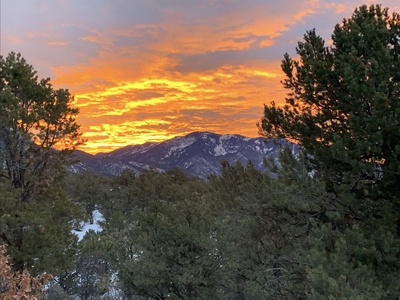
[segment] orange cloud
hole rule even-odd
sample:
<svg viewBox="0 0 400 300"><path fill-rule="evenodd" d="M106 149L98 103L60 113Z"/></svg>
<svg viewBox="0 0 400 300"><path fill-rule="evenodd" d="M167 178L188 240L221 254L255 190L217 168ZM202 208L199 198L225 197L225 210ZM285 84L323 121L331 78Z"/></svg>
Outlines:
<svg viewBox="0 0 400 300"><path fill-rule="evenodd" d="M96 43L100 42L99 37L92 35L86 35L88 36L83 36L78 39L80 40L87 41L91 42Z"/></svg>
<svg viewBox="0 0 400 300"><path fill-rule="evenodd" d="M135 82L122 82L115 85L106 86L100 86L95 90L75 95L76 105L81 109L80 120L88 142L82 149L89 152L104 151L135 143L139 144L148 141L160 141L178 135L200 130L207 130L222 133L239 133L249 136L257 136L257 129L255 125L261 116L263 103L268 99L283 98L282 94L277 95L275 90L279 90L282 74L277 67L256 68L244 66L225 66L216 70L202 74L195 73L183 74L170 74L170 78L143 78Z"/></svg>
<svg viewBox="0 0 400 300"><path fill-rule="evenodd" d="M315 27L328 42L334 25L350 15L356 7L366 2L360 0L338 1L306 0L269 1L261 0L148 1L144 0L120 1L116 4L110 0L96 6L90 1L65 1L57 0L51 5L32 1L15 0L2 2L2 54L12 51L20 52L38 71L42 78L50 76L55 87L68 88L75 97L74 104L80 108L79 122L88 142L82 149L89 152L108 151L122 146L149 141L158 141L198 130L206 130L221 133L237 133L249 136L257 136L256 123L260 120L263 110L263 104L273 100L279 104L284 103L285 93L280 82L284 78L280 68L281 60L285 51L295 56L295 47L306 31ZM400 11L398 0L382 0L384 6L390 6L392 11ZM367 0L367 5L375 1Z"/></svg>
<svg viewBox="0 0 400 300"><path fill-rule="evenodd" d="M51 41L51 42L46 43L50 46L64 46L67 44L64 42Z"/></svg>
<svg viewBox="0 0 400 300"><path fill-rule="evenodd" d="M285 93L280 82L284 77L280 69L280 60L287 48L294 48L295 44L284 45L300 38L298 34L282 38L296 24L304 24L307 18L315 16L323 9L334 9L337 14L346 8L338 5L327 8L324 2L316 0L303 1L292 1L287 5L255 1L255 5L247 5L242 1L240 9L225 8L219 13L206 15L192 19L176 8L164 9L158 21L130 23L100 30L89 27L88 33L79 35L78 40L95 45L96 55L90 56L83 63L52 67L56 85L70 88L75 97L74 104L80 108L79 122L88 141L82 149L89 152L109 151L117 147L149 141L158 141L199 130L206 130L221 133L237 133L249 136L257 136L256 123L260 120L263 110L263 104L273 100L279 103L283 102Z"/></svg>

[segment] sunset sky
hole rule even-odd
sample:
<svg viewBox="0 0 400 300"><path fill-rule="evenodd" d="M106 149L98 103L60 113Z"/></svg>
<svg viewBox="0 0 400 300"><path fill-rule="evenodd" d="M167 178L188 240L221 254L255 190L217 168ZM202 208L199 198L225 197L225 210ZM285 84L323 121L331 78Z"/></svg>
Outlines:
<svg viewBox="0 0 400 300"><path fill-rule="evenodd" d="M79 121L87 143L79 149L93 153L104 152L127 145L164 140L196 131L210 131L218 133L233 133L253 137L257 136L257 124L263 113L263 104L272 102L283 103L285 93L279 81L283 79L279 64L285 52L294 55L297 43L307 30L314 28L329 43L333 27L345 17L350 17L355 8L363 4L381 3L392 11L400 12L400 0L362 1L272 0L18 0L1 0L1 55L7 55L10 51L19 52L38 72L40 77L50 77L55 88L68 88L75 97L73 105L80 108Z"/></svg>

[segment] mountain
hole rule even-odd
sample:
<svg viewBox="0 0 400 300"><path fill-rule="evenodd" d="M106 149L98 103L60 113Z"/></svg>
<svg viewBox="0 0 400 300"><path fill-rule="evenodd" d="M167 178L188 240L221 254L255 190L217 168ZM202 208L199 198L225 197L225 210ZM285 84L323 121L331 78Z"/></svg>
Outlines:
<svg viewBox="0 0 400 300"><path fill-rule="evenodd" d="M225 160L234 165L238 161L245 165L250 159L257 169L263 169L263 158L272 156L275 160L278 157L280 145L289 146L295 154L298 150L298 146L287 141L283 140L266 139L262 137L256 138L249 138L234 134L223 135L207 132L194 132L182 137L176 137L163 142L151 143L147 143L140 145L127 146L108 153L100 153L95 155L91 155L81 151L76 151L76 157L81 161L73 167L73 171L77 172L81 170L89 170L106 175L116 176L120 174L124 169L129 168L139 173L152 168L163 171L169 170L175 167L179 168L191 175L205 178L211 173L219 174L221 171L221 161Z"/></svg>

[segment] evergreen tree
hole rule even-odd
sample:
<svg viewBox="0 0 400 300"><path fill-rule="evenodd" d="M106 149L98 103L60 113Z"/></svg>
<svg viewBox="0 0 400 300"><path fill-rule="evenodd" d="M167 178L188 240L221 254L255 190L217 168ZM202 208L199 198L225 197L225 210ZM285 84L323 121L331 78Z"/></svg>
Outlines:
<svg viewBox="0 0 400 300"><path fill-rule="evenodd" d="M110 195L110 200L104 207L105 220L104 230L101 234L104 248L107 252L107 256L113 270L117 273L121 291L126 299L134 299L142 297L146 299L218 299L218 294L223 295L217 289L218 284L219 258L215 239L212 238L214 214L210 210L210 202L204 182L197 178L192 178L178 169L174 169L166 173L160 173L152 170L128 181L117 179L118 188L114 188Z"/></svg>
<svg viewBox="0 0 400 300"><path fill-rule="evenodd" d="M289 91L285 107L265 106L265 115L261 122L262 132L265 136L282 137L296 141L303 145L312 169L327 182L328 190L336 194L336 204L343 213L355 220L360 219L364 220L381 215L380 209L390 207L398 220L400 209L398 199L400 175L399 171L400 113L399 99L400 95L399 75L400 61L400 16L394 12L391 17L386 9L377 4L369 7L362 6L354 12L353 16L335 27L332 37L333 45L329 47L324 46L324 41L314 30L307 32L303 42L299 42L297 49L299 60L294 60L286 54L281 66L287 77L282 84ZM340 197L340 193L348 190L357 197Z"/></svg>
<svg viewBox="0 0 400 300"><path fill-rule="evenodd" d="M79 110L71 107L72 98L68 90L61 89L57 90L53 89L49 78L39 80L34 69L20 55L12 52L6 58L0 57L0 160L3 166L1 169L0 176L10 181L13 186L22 190L21 201L26 202L36 193L40 193L46 190L68 162L68 154L81 143L79 127L75 120ZM55 151L56 145L60 151Z"/></svg>
<svg viewBox="0 0 400 300"><path fill-rule="evenodd" d="M314 219L323 218L329 200L325 192L323 183L315 180L309 176L302 159L296 160L292 155L289 149L283 147L279 160L279 168L270 162L268 175L255 169L251 163L244 167L240 163L234 166L224 163L221 176L212 176L210 182L216 195L212 198L221 203L218 207L220 212L217 224L217 231L218 249L222 252L221 272L222 276L220 285L227 299L298 299L305 298L308 285L306 270L306 262L303 256L309 250L308 233L313 227Z"/></svg>
<svg viewBox="0 0 400 300"><path fill-rule="evenodd" d="M112 274L108 262L103 259L107 256L103 253L103 249L100 235L93 231L88 231L80 242L76 258L74 271L71 274L71 287L69 287L69 293L74 295L82 300L105 299L110 288Z"/></svg>
<svg viewBox="0 0 400 300"><path fill-rule="evenodd" d="M71 107L72 98L68 91L63 89L55 90L50 83L50 79L39 80L35 70L20 55L12 52L6 57L0 57L0 190L2 194L0 212L0 240L7 245L15 269L21 270L26 267L35 274L42 271L57 272L71 262L76 238L70 233L71 221L77 217L77 210L66 197L61 188L59 179L64 175L70 162L68 155L81 143L79 127L75 120L79 109Z"/></svg>
<svg viewBox="0 0 400 300"><path fill-rule="evenodd" d="M387 9L377 5L369 6L362 6L356 10L351 18L343 20L342 24L336 25L332 37L332 47L325 47L323 39L316 34L315 30L307 32L303 42L299 42L297 49L299 60L294 60L286 53L281 68L287 76L282 85L289 90L285 107L279 107L274 104L265 107L265 115L261 123L263 134L270 137L283 137L302 143L313 163L312 167L334 183L350 183L354 185L367 183L390 185L397 184L399 171L398 157L400 153L399 143L400 139L399 121L400 73L400 16L396 13L390 16ZM385 181L379 181L381 175L385 177Z"/></svg>
<svg viewBox="0 0 400 300"><path fill-rule="evenodd" d="M75 202L81 206L85 211L89 219L90 224L93 224L93 212L103 204L107 197L107 190L109 190L109 181L107 177L91 172L87 171L83 171L77 174L70 174L63 180L64 189L71 200Z"/></svg>
<svg viewBox="0 0 400 300"><path fill-rule="evenodd" d="M265 113L261 123L261 133L270 137L283 137L300 143L303 147L312 176L325 182L329 201L325 203L325 211L314 219L315 225L309 234L310 246L302 260L307 264L307 275L309 287L306 292L310 299L396 299L400 297L399 288L393 283L398 281L400 229L399 180L400 104L400 17L398 13L389 14L388 9L378 5L364 6L355 10L354 14L335 27L332 37L332 47L326 47L323 40L314 30L307 32L297 48L298 59L292 59L286 53L282 62L282 69L287 76L282 85L289 90L285 106L279 107L273 103L265 108Z"/></svg>

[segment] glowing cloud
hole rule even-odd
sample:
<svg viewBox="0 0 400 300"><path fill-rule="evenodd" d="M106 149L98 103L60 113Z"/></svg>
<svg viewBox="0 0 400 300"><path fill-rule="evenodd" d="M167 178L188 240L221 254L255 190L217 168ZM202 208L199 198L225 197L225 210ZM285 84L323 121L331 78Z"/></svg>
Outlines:
<svg viewBox="0 0 400 300"><path fill-rule="evenodd" d="M313 28L329 42L333 27L345 17L349 17L354 9L365 2L360 0L342 1L300 0L277 1L269 0L227 1L169 0L163 1L129 0L104 1L100 0L43 2L18 0L1 1L2 16L1 55L11 51L20 52L38 71L41 78L50 76L55 87L68 88L75 97L74 105L80 108L79 123L88 143L81 149L93 153L115 149L126 145L163 140L194 131L204 130L222 133L237 133L249 136L257 136L256 123L260 120L263 110L263 104L272 101L283 103L285 93L280 82L284 78L279 65L284 53L295 54L295 47L306 31ZM382 4L400 12L398 0L382 0Z"/></svg>

